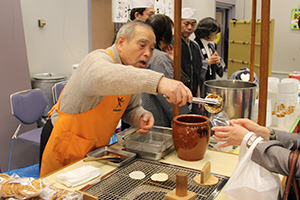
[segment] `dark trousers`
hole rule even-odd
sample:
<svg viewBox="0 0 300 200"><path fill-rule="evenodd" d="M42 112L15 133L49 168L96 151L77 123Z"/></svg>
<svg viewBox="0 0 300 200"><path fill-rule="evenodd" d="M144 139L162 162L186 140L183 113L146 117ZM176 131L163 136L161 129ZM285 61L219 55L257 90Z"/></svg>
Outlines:
<svg viewBox="0 0 300 200"><path fill-rule="evenodd" d="M47 143L48 140L51 134L53 127L51 120L52 119L48 119L42 130L40 141L40 156L39 154L40 158L39 163L40 165L39 166L41 167L41 164L43 152Z"/></svg>

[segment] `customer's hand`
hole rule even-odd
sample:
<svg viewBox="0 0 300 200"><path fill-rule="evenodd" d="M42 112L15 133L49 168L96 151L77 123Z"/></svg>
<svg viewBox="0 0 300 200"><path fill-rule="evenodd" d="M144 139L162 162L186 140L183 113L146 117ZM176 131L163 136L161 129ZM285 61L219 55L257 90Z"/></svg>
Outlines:
<svg viewBox="0 0 300 200"><path fill-rule="evenodd" d="M193 96L189 88L188 88L180 81L175 80L164 77L162 77L159 83L158 88L158 93L165 94L163 95L167 96L167 101L174 104L179 104L177 105L182 106L189 102L191 103L192 101Z"/></svg>
<svg viewBox="0 0 300 200"><path fill-rule="evenodd" d="M250 131L243 127L239 125L235 124L230 121L229 120L230 126L223 126L213 127L212 130L215 131L215 135L211 136L218 141L219 141L226 142L215 147L218 148L222 148L233 145L241 145L243 139L246 134Z"/></svg>
<svg viewBox="0 0 300 200"><path fill-rule="evenodd" d="M144 135L148 133L153 127L154 123L154 118L152 114L148 112L144 113L140 119L140 129L136 132L142 135Z"/></svg>
<svg viewBox="0 0 300 200"><path fill-rule="evenodd" d="M208 60L208 64L211 65L211 64L215 64L219 65L220 63L220 58L216 52L213 54L211 54L211 56Z"/></svg>
<svg viewBox="0 0 300 200"><path fill-rule="evenodd" d="M165 46L165 48L164 46L162 50L168 54L170 58L172 65L174 65L174 48L172 44L168 45Z"/></svg>
<svg viewBox="0 0 300 200"><path fill-rule="evenodd" d="M233 122L231 123L237 124L244 127L245 128L249 130L249 132L253 132L258 136L260 136L265 139L264 140L268 141L270 139L269 130L269 129L263 126L261 126L254 122L248 119L235 119L230 121Z"/></svg>
<svg viewBox="0 0 300 200"><path fill-rule="evenodd" d="M212 56L212 57L214 64L220 65L220 61L221 63L220 58L217 53L216 51Z"/></svg>

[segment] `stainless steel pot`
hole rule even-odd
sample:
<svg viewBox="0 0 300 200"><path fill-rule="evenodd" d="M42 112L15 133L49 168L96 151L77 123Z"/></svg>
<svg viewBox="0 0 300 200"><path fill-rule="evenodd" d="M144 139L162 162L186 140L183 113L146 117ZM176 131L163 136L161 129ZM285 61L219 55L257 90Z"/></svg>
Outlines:
<svg viewBox="0 0 300 200"><path fill-rule="evenodd" d="M48 106L45 111L43 115L43 116L47 116L48 111L51 109L54 104L52 96L52 87L55 83L66 80L66 76L64 74L46 73L37 73L39 74L35 74L31 79L32 88L40 88L42 91L48 104Z"/></svg>
<svg viewBox="0 0 300 200"><path fill-rule="evenodd" d="M251 119L253 113L255 100L256 90L256 85L255 83L237 80L210 80L204 82L206 92L206 96L211 93L215 93L219 95L219 96L223 98L223 107L222 111L225 111L230 119L247 118Z"/></svg>

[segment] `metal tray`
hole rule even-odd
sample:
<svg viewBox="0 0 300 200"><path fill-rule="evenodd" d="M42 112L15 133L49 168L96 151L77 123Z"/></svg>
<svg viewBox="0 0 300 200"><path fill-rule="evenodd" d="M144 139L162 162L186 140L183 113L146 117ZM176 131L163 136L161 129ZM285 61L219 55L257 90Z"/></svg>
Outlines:
<svg viewBox="0 0 300 200"><path fill-rule="evenodd" d="M137 150L129 148L125 148L126 151L132 152L136 153L138 158L146 159L150 160L154 160L155 161L159 160L164 157L176 149L174 147L172 144L172 146L165 150L166 151L155 153L149 152Z"/></svg>
<svg viewBox="0 0 300 200"><path fill-rule="evenodd" d="M173 145L172 134L172 130L173 129L164 127L154 126L149 133L145 135L141 135L136 132L137 129L132 129L126 130L123 132L118 133L117 136L118 140L123 140L122 143L125 148L125 149L129 149L137 151L155 153L162 153Z"/></svg>
<svg viewBox="0 0 300 200"><path fill-rule="evenodd" d="M201 173L201 171L178 166L152 161L145 160L137 158L121 168L116 169L113 173L94 185L83 191L102 200L115 200L119 199L126 200L141 199L154 200L165 199L163 196L176 188L176 174L180 171L187 172L188 176L188 190L197 193L197 200L210 200L214 199L228 181L229 177L216 174L214 174L219 180L218 184L211 186L203 186L196 184L193 180L193 178ZM161 172L168 174L168 180L164 182L155 182L151 180L151 175ZM130 179L129 174L134 171L142 171L147 176L140 180Z"/></svg>
<svg viewBox="0 0 300 200"><path fill-rule="evenodd" d="M103 163L118 167L124 166L125 165L131 161L136 157L136 153L126 151L113 148L106 146L95 150L85 155L89 156L87 157L92 157L94 158L109 154L113 154L120 155L121 157L121 161L115 161L101 160L97 161Z"/></svg>

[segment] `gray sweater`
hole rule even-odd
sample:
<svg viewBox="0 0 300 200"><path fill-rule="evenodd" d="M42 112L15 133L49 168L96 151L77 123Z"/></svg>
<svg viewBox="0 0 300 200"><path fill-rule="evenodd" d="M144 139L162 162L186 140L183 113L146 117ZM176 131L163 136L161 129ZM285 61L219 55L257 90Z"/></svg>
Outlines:
<svg viewBox="0 0 300 200"><path fill-rule="evenodd" d="M173 104L169 103L166 99L162 94L156 94L158 95L153 94L143 93L141 94L142 102L142 106L153 114L155 121L155 125L158 126L171 127L171 123L173 120ZM169 55L166 53L157 49L155 49L153 53L153 55L149 62L149 63L146 68L149 69L159 72L164 74L164 77L173 79L173 69L171 61ZM185 114L190 112L190 110L187 105L185 105L180 107L180 112L181 114Z"/></svg>
<svg viewBox="0 0 300 200"><path fill-rule="evenodd" d="M76 114L85 112L93 108L100 103L105 96L112 95L122 95L133 94L124 114L122 118L125 121L136 127L139 127L139 119L146 111L141 106L140 93L145 92L153 94L157 94L157 90L158 84L163 75L163 74L150 70L136 68L132 66L127 66L123 65L115 45L108 48L113 52L116 65L114 64L112 59L106 50L100 49L101 50L96 50L90 53L83 59L74 73L70 78L61 95L60 111L70 114ZM55 110L51 116L52 123L55 124L59 114Z"/></svg>

